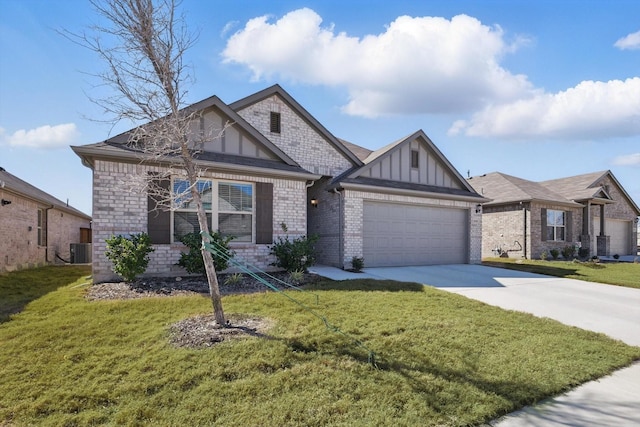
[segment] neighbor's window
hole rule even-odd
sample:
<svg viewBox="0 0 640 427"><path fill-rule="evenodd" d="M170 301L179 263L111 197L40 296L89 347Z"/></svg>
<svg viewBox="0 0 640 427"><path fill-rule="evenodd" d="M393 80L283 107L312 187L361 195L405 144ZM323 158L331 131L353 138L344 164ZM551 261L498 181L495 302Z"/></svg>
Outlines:
<svg viewBox="0 0 640 427"><path fill-rule="evenodd" d="M566 217L565 212L561 211L553 210L547 210L547 240L554 241L565 241L565 234L566 226L565 219Z"/></svg>
<svg viewBox="0 0 640 427"><path fill-rule="evenodd" d="M411 168L419 168L419 151L417 150L411 150Z"/></svg>
<svg viewBox="0 0 640 427"><path fill-rule="evenodd" d="M270 132L275 133L281 133L281 114L277 112L270 112Z"/></svg>
<svg viewBox="0 0 640 427"><path fill-rule="evenodd" d="M47 216L46 209L38 209L37 230L37 244L40 246L47 246Z"/></svg>
<svg viewBox="0 0 640 427"><path fill-rule="evenodd" d="M245 183L221 182L210 180L201 180L195 185L201 197L211 231L218 231L225 236L234 236L236 242L253 242L253 185ZM173 241L179 241L184 235L194 232L199 234L200 230L195 203L192 198L188 181L176 179L173 183L174 202L177 207L173 213ZM218 194L217 198L212 197L214 193Z"/></svg>

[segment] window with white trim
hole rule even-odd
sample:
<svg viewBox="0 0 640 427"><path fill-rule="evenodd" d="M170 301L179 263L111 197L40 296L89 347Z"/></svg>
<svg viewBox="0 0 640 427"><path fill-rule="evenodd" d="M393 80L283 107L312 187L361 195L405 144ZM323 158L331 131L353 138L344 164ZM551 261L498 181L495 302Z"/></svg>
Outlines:
<svg viewBox="0 0 640 427"><path fill-rule="evenodd" d="M200 180L195 184L201 197L206 214L208 223L212 231L218 231L224 236L234 236L233 242L254 242L254 188L252 183L231 182L212 180ZM185 235L192 232L199 233L200 229L197 217L197 209L191 196L188 181L174 178L172 186L175 209L172 215L172 237L174 242L178 242ZM212 197L215 193L219 197Z"/></svg>
<svg viewBox="0 0 640 427"><path fill-rule="evenodd" d="M547 240L552 241L565 241L566 225L566 216L564 211L553 210L549 209L547 212Z"/></svg>

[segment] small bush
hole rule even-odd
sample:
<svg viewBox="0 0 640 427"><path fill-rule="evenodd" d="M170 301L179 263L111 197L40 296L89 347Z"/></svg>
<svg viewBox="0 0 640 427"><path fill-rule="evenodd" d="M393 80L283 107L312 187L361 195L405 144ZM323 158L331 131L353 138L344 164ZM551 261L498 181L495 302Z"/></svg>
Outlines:
<svg viewBox="0 0 640 427"><path fill-rule="evenodd" d="M565 260L569 260L573 258L574 256L575 251L575 247L570 245L568 245L563 248L561 252L563 257Z"/></svg>
<svg viewBox="0 0 640 427"><path fill-rule="evenodd" d="M134 280L138 275L143 274L146 270L149 262L149 258L148 254L154 251L148 234L144 233L139 233L126 237L122 235L113 236L105 240L107 249L105 255L113 263L112 271L122 277L125 281L130 282Z"/></svg>
<svg viewBox="0 0 640 427"><path fill-rule="evenodd" d="M242 273L237 272L229 275L225 278L224 284L227 285L236 285L241 283L244 277Z"/></svg>
<svg viewBox="0 0 640 427"><path fill-rule="evenodd" d="M618 260L620 256L619 254L614 254L613 257L614 259Z"/></svg>
<svg viewBox="0 0 640 427"><path fill-rule="evenodd" d="M361 272L364 267L364 259L365 258L361 257L354 256L351 261L352 269L356 272Z"/></svg>
<svg viewBox="0 0 640 427"><path fill-rule="evenodd" d="M578 255L580 259L585 259L588 257L589 253L589 249L587 248L582 248L582 247L578 249Z"/></svg>
<svg viewBox="0 0 640 427"><path fill-rule="evenodd" d="M551 255L554 260L555 260L559 257L560 253L561 252L557 249L551 249L550 252Z"/></svg>
<svg viewBox="0 0 640 427"><path fill-rule="evenodd" d="M304 278L304 271L300 270L296 270L298 271L293 271L289 273L289 279L293 284L297 285L303 282Z"/></svg>
<svg viewBox="0 0 640 427"><path fill-rule="evenodd" d="M549 255L548 254L546 251L543 251L540 256L541 260L545 261L546 260L547 260Z"/></svg>
<svg viewBox="0 0 640 427"><path fill-rule="evenodd" d="M181 242L190 250L186 253L182 251L177 265L184 268L189 273L204 275L206 273L203 259L201 251L202 239L200 233L188 233L181 238ZM218 273L228 268L228 260L234 257L234 253L229 247L229 242L233 240L233 236L223 237L217 231L210 236L212 236L211 244L218 249L221 253L212 253L215 268Z"/></svg>
<svg viewBox="0 0 640 427"><path fill-rule="evenodd" d="M276 256L276 261L270 265L284 269L290 273L296 271L301 271L305 272L307 268L315 263L315 244L319 238L316 234L311 236L303 236L290 240L288 235L285 238L279 237L277 242L271 248L270 253ZM286 224L282 223L281 226L284 231L287 231Z"/></svg>

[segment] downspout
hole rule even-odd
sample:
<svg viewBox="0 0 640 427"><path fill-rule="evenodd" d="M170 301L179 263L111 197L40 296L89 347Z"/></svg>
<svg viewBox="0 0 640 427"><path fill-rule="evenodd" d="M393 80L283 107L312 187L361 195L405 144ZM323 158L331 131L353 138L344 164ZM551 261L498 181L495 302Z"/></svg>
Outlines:
<svg viewBox="0 0 640 427"><path fill-rule="evenodd" d="M523 216L523 228L524 232L523 241L524 242L523 249L523 255L524 259L528 259L528 253L527 248L528 244L527 235L527 213L526 204L519 202L522 204Z"/></svg>
<svg viewBox="0 0 640 427"><path fill-rule="evenodd" d="M336 187L331 191L337 195L339 200L339 204L338 215L339 213L338 225L339 239L338 254L340 266L341 269L344 269L344 250L343 227L344 218L343 211L343 195Z"/></svg>

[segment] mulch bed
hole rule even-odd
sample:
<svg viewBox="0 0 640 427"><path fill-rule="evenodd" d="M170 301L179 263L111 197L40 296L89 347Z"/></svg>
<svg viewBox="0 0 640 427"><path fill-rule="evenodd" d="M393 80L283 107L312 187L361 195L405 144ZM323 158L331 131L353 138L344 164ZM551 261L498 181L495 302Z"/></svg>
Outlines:
<svg viewBox="0 0 640 427"><path fill-rule="evenodd" d="M213 314L201 314L180 321L170 326L169 331L169 341L173 346L196 349L209 348L220 342L250 337L268 337L264 334L272 325L272 320L255 316L227 315L227 325L218 325L215 321ZM130 283L124 282L115 282L95 284L90 287L86 296L88 300L123 300L153 297L167 297L200 294L209 295L209 288L205 277L168 278L164 277L140 279ZM232 275L221 275L218 278L221 295L246 294L273 291L258 280L243 273L241 280L233 280ZM305 274L302 280L298 283L292 283L289 274L285 272L268 273L279 280L297 286L301 286L319 281L321 277L314 274ZM286 285L264 275L259 275L277 288L284 289Z"/></svg>
<svg viewBox="0 0 640 427"><path fill-rule="evenodd" d="M124 282L111 282L92 285L87 294L88 300L120 300L153 297L173 296L199 294L209 294L209 288L206 278L202 276L190 277L162 277L142 278L130 283ZM264 292L273 291L253 277L243 273L241 280L233 282L231 274L221 274L217 276L221 295L242 294ZM321 277L314 274L307 273L298 284L291 281L288 272L274 272L268 274L280 280L294 286L301 286L319 281ZM285 289L286 285L271 278L264 274L258 275L266 280L278 289Z"/></svg>

